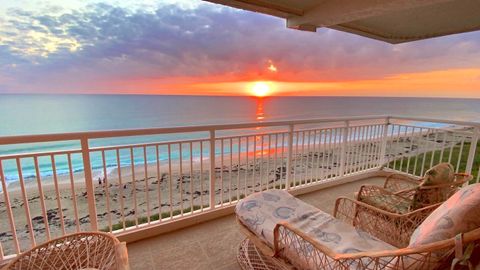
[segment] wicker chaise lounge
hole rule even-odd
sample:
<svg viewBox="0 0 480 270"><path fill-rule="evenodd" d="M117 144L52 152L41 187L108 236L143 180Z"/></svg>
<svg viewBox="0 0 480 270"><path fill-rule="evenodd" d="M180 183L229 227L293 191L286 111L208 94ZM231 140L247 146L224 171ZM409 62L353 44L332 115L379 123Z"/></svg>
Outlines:
<svg viewBox="0 0 480 270"><path fill-rule="evenodd" d="M43 244L39 245L28 251L21 254L1 270L101 270L129 270L128 256L125 242L121 243L116 237L111 234L99 232L83 232L81 233L76 233L57 238Z"/></svg>
<svg viewBox="0 0 480 270"><path fill-rule="evenodd" d="M341 213L337 211L333 217L299 200L282 190L271 190L253 194L242 200L236 207L236 213L240 226L247 236L239 247L238 260L243 269L383 269L448 269L453 261L455 247L459 261L466 261L466 256L460 253L467 247L474 248L480 243L480 212L477 208L480 204L480 183L462 189L439 207L419 226L411 238L408 247L398 248L374 237L357 227L354 217L346 218L348 211L341 211L342 219L334 218ZM445 218L452 222L448 224L442 223Z"/></svg>

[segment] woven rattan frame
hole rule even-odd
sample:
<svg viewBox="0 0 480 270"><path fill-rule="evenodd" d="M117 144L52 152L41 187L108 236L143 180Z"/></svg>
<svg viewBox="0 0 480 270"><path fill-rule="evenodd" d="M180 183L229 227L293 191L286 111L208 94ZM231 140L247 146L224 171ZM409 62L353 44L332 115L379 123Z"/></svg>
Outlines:
<svg viewBox="0 0 480 270"><path fill-rule="evenodd" d="M30 250L21 254L6 266L3 270L36 270L40 269L45 270L74 270L87 269L110 270L129 270L127 251L125 243L120 243L118 239L111 234L99 232L83 232L71 234L58 238L52 240L37 246Z"/></svg>
<svg viewBox="0 0 480 270"><path fill-rule="evenodd" d="M454 174L454 179L452 182L443 184L426 186L420 185L424 178L417 179L404 174L394 173L386 177L384 189L410 200L414 199L415 194L421 194L426 198L423 198L427 203L423 205L417 205L418 208L445 201L449 197L455 193L460 187L469 181L474 177L471 174L459 173Z"/></svg>
<svg viewBox="0 0 480 270"><path fill-rule="evenodd" d="M297 258L292 264L299 269L325 270L360 269L370 270L385 269L389 270L410 269L445 269L450 264L453 257L455 246L455 239L453 238L413 248L405 248L393 250L387 250L367 252L347 253L339 254L311 238L306 234L287 223L279 223L275 228L274 233L275 245L274 250L277 257L285 258L287 256ZM463 247L472 244L480 244L480 227L463 235Z"/></svg>
<svg viewBox="0 0 480 270"><path fill-rule="evenodd" d="M441 203L429 206L403 214L392 213L375 207L368 204L344 197L339 197L336 201L334 212L335 217L380 239L385 242L397 247L406 247L414 230L424 221L426 217L438 207Z"/></svg>

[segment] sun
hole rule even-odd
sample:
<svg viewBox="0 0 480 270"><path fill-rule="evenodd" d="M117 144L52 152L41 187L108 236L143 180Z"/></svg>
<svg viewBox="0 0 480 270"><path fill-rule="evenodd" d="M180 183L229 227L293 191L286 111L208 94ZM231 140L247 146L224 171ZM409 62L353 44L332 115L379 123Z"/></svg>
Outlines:
<svg viewBox="0 0 480 270"><path fill-rule="evenodd" d="M256 82L251 86L250 90L253 95L259 97L264 97L270 94L271 90L269 83L265 82Z"/></svg>

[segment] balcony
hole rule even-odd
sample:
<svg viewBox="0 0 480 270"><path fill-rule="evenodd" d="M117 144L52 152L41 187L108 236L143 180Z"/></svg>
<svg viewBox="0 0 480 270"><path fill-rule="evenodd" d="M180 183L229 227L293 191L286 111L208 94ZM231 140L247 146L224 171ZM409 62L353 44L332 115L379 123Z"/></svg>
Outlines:
<svg viewBox="0 0 480 270"><path fill-rule="evenodd" d="M235 249L242 237L236 228L233 212L236 202L245 196L262 190L277 188L285 189L323 210L332 213L334 199L339 196L349 196L363 183L380 183L385 172L396 171L416 176L423 175L426 169L441 162L451 162L457 172L473 173L475 182L479 180L478 130L480 124L468 122L386 116L371 116L351 118L321 119L222 125L91 132L6 137L0 138L0 177L1 181L0 208L0 264L33 246L55 237L78 231L108 231L128 242L132 269L213 269L238 269L235 260Z"/></svg>
<svg viewBox="0 0 480 270"><path fill-rule="evenodd" d="M241 269L236 260L236 254L239 243L246 237L240 232L233 213L223 217L169 233L132 243L128 245L130 262L132 269L217 269L226 270ZM384 177L378 176L363 178L350 182L300 195L298 197L308 203L315 206L325 212L332 213L334 208L335 200L338 196L348 196L353 197L353 193L357 191L364 184L375 184L382 185L384 182Z"/></svg>

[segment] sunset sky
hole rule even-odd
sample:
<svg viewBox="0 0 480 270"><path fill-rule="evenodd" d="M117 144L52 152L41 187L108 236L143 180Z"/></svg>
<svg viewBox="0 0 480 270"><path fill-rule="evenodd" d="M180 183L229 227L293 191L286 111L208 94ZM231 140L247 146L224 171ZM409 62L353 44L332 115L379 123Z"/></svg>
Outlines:
<svg viewBox="0 0 480 270"><path fill-rule="evenodd" d="M0 93L53 93L148 94L251 95L256 83L261 82L268 87L268 95L388 96L480 97L480 31L397 45L393 45L333 30L320 29L315 33L286 29L285 20L195 0L121 1L23 0L14 1L0 0Z"/></svg>

